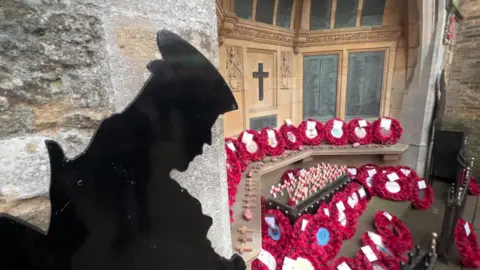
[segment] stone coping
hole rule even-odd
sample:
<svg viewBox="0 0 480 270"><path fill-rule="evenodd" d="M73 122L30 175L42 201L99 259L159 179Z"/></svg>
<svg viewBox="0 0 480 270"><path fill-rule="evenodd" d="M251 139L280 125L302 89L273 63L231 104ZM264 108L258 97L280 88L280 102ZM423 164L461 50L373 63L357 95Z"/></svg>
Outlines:
<svg viewBox="0 0 480 270"><path fill-rule="evenodd" d="M285 151L285 155L279 157L265 158L264 161L255 162L248 165L237 188L236 201L232 208L234 221L231 226L232 245L234 252L238 253L236 248L241 245L240 238L245 235L251 237L252 241L245 244L245 246L251 248L252 252L243 252L241 255L247 264L250 264L259 254L261 250L261 199L262 192L261 179L263 175L282 168L290 164L300 162L305 159L317 156L363 156L382 155L384 160L395 160L400 159L401 155L407 150L408 145L404 144L398 144L389 146L372 144L360 146L355 148L350 145L340 146L322 145L316 146L302 146L302 150L296 151ZM251 198L254 203L254 207L249 209L252 211L252 220L246 221L243 216L245 202L243 201L247 194L252 196ZM246 186L247 181L254 181L255 190L248 192ZM250 232L243 234L239 232L239 228L247 227ZM251 177L247 176L251 171Z"/></svg>

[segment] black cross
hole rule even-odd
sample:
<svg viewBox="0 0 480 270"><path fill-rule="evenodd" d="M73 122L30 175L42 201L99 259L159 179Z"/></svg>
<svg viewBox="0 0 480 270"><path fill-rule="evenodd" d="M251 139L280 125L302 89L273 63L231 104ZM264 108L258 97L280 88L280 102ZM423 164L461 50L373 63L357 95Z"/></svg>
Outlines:
<svg viewBox="0 0 480 270"><path fill-rule="evenodd" d="M258 66L258 70L257 72L253 72L253 77L259 79L259 100L262 101L263 101L264 97L263 80L263 78L267 78L269 77L269 73L263 71L263 63L259 63Z"/></svg>

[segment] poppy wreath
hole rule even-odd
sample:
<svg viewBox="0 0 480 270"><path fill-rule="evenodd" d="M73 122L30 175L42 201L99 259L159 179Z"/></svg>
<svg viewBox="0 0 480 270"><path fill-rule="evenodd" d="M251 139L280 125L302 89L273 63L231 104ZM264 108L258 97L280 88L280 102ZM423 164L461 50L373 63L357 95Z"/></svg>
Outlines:
<svg viewBox="0 0 480 270"><path fill-rule="evenodd" d="M330 213L329 206L325 203L323 203L318 207L317 212L316 214L319 215L327 217L325 218L330 218Z"/></svg>
<svg viewBox="0 0 480 270"><path fill-rule="evenodd" d="M357 180L359 182L365 187L369 194L374 195L375 195L374 186L374 177L379 171L378 167L368 166L364 165L358 169Z"/></svg>
<svg viewBox="0 0 480 270"><path fill-rule="evenodd" d="M479 195L480 193L480 187L476 180L474 176L471 176L470 179L468 186L468 191L470 195Z"/></svg>
<svg viewBox="0 0 480 270"><path fill-rule="evenodd" d="M371 263L361 249L356 253L355 259L357 264L357 269L368 270L390 270L381 260L377 260L372 262ZM374 249L372 246L368 245L372 250Z"/></svg>
<svg viewBox="0 0 480 270"><path fill-rule="evenodd" d="M346 193L340 192L334 196L330 202L329 206L329 210L331 219L339 224L340 232L343 240L347 240L352 238L355 234L356 231L358 214L354 210L350 208L346 205L347 198ZM343 204L344 212L342 210L344 218L340 219L341 215L341 211L340 211L338 206L340 202Z"/></svg>
<svg viewBox="0 0 480 270"><path fill-rule="evenodd" d="M237 185L239 184L242 176L242 171L240 162L238 158L234 152L230 149L227 147L225 147L226 155L227 176L228 181L232 181Z"/></svg>
<svg viewBox="0 0 480 270"><path fill-rule="evenodd" d="M373 139L375 143L386 145L392 145L396 144L401 137L403 130L399 122L395 119L387 117L383 117L378 119L373 122L372 129ZM390 122L388 129L383 128L382 122Z"/></svg>
<svg viewBox="0 0 480 270"><path fill-rule="evenodd" d="M225 143L227 148L228 147L233 152L239 161L239 162L241 166L241 170L242 172L245 171L248 164L242 162L238 156L238 142L236 139L232 138L225 138Z"/></svg>
<svg viewBox="0 0 480 270"><path fill-rule="evenodd" d="M347 185L346 191L347 189L347 196L348 194L347 202L348 206L357 212L357 216L360 216L365 210L367 206L368 202L368 197L365 191L361 195L360 189L364 189L363 185L360 184L355 182L352 182Z"/></svg>
<svg viewBox="0 0 480 270"><path fill-rule="evenodd" d="M324 127L322 123L314 119L307 119L309 120L302 121L302 122L298 127L298 134L301 139L303 144L306 145L310 145L315 146L321 144L325 137L325 132ZM310 128L308 123L314 123L315 126L310 129L308 128Z"/></svg>
<svg viewBox="0 0 480 270"><path fill-rule="evenodd" d="M411 180L417 180L419 177L415 171L416 170L414 170L407 166L397 166L396 169L403 175Z"/></svg>
<svg viewBox="0 0 480 270"><path fill-rule="evenodd" d="M293 228L288 218L282 212L278 210L271 209L266 211L265 211L262 217L262 241L270 244L277 249L282 249L290 240L292 233ZM269 227L264 218L269 216L274 217L275 221L275 228L273 229Z"/></svg>
<svg viewBox="0 0 480 270"><path fill-rule="evenodd" d="M260 133L259 140L261 144L266 155L271 156L278 156L283 154L285 149L285 143L283 139L283 138L278 131L272 128L268 127L262 129ZM271 132L270 137L269 135L269 131ZM271 135L273 135L273 139Z"/></svg>
<svg viewBox="0 0 480 270"><path fill-rule="evenodd" d="M252 263L252 270L272 270L271 268L272 266L273 270L278 269L281 269L281 266L283 261L283 257L282 255L278 253L278 251L274 245L273 247L271 243L263 242L262 243L262 250L258 257Z"/></svg>
<svg viewBox="0 0 480 270"><path fill-rule="evenodd" d="M280 127L279 131L281 136L282 136L285 143L285 149L292 150L299 150L299 149L302 144L302 140L299 135L297 127L296 127L292 125L285 124Z"/></svg>
<svg viewBox="0 0 480 270"><path fill-rule="evenodd" d="M372 124L369 122L361 118L356 118L351 120L348 124L347 128L347 132L350 143L359 143L360 145L364 145L371 144L373 140L372 131ZM366 125L366 126L361 127L360 125L364 120Z"/></svg>
<svg viewBox="0 0 480 270"><path fill-rule="evenodd" d="M354 259L342 256L337 258L332 262L331 267L331 269L335 270L339 269L340 265L346 264L351 270L353 270L358 269L357 265L357 261ZM342 268L340 269L344 269L346 268Z"/></svg>
<svg viewBox="0 0 480 270"><path fill-rule="evenodd" d="M413 246L413 241L411 233L408 228L404 225L402 221L395 216L383 211L378 211L374 217L374 224L378 233L381 235L385 242L389 244L394 252L399 253L405 252L411 250Z"/></svg>
<svg viewBox="0 0 480 270"><path fill-rule="evenodd" d="M411 201L414 208L419 209L428 209L432 205L434 197L434 192L432 187L426 183L424 179L419 179L417 180L413 180L411 186L412 190L411 195Z"/></svg>
<svg viewBox="0 0 480 270"><path fill-rule="evenodd" d="M259 139L260 136L258 132L254 130L244 130L239 136L237 140L238 156L240 160L246 164L248 164L253 161L258 161L264 158L265 154L263 147ZM247 133L253 136L251 141L248 145L242 141L243 136Z"/></svg>
<svg viewBox="0 0 480 270"><path fill-rule="evenodd" d="M385 265L389 267L388 269L396 270L400 270L400 262L408 262L408 258L404 252L403 255L396 254L393 250L393 248L388 242L384 241L380 235L375 234L379 239L377 240L381 241L381 245L374 242L369 233L372 232L364 232L361 237L361 241L363 246L369 245L379 260L381 260Z"/></svg>
<svg viewBox="0 0 480 270"><path fill-rule="evenodd" d="M325 138L326 142L330 145L335 145L337 146L344 145L348 144L348 132L347 123L342 120L343 119L338 118L334 118L329 120L325 123L324 129L325 131Z"/></svg>
<svg viewBox="0 0 480 270"><path fill-rule="evenodd" d="M288 267L288 261L292 261L290 260L296 261L301 258L302 259L308 261L307 264L309 263L315 270L330 270L327 263L324 262L319 256L315 256L311 253L309 248L304 248L296 242L288 246L284 249L283 256L283 265L280 267ZM284 268L276 268L279 269L286 269Z"/></svg>
<svg viewBox="0 0 480 270"><path fill-rule="evenodd" d="M283 184L291 181L294 180L295 177L297 177L298 169L288 169L284 171L281 177L282 183Z"/></svg>
<svg viewBox="0 0 480 270"><path fill-rule="evenodd" d="M310 250L312 255L316 258L320 258L325 262L332 260L339 252L342 245L342 237L340 231L339 223L323 215L315 214L307 225L304 233L299 237L301 238L300 243L304 250Z"/></svg>
<svg viewBox="0 0 480 270"><path fill-rule="evenodd" d="M477 235L471 223L467 222L463 219L459 219L455 227L454 232L454 236L455 244L461 257L462 265L466 267L471 268L477 269L480 265L480 251L478 245Z"/></svg>
<svg viewBox="0 0 480 270"><path fill-rule="evenodd" d="M357 177L358 169L356 167L352 166L348 166L347 168L347 172L350 179L356 179Z"/></svg>
<svg viewBox="0 0 480 270"><path fill-rule="evenodd" d="M375 193L382 198L394 201L406 201L411 199L412 189L411 185L407 178L404 177L398 173L389 169L385 170L385 172L379 173L373 176L373 180L372 180ZM391 176L395 176L397 180L390 180L389 177Z"/></svg>

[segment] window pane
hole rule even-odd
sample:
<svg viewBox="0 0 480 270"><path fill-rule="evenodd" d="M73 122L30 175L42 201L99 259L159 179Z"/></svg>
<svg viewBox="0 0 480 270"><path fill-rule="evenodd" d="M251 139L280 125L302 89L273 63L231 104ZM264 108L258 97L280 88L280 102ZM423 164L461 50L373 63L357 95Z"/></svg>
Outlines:
<svg viewBox="0 0 480 270"><path fill-rule="evenodd" d="M338 55L322 55L320 56L305 56L304 61L303 99L303 119L312 118L322 121L328 120L336 116L336 100L337 92L338 70Z"/></svg>
<svg viewBox="0 0 480 270"><path fill-rule="evenodd" d="M330 27L331 12L332 0L311 0L310 26L310 30L329 29Z"/></svg>
<svg viewBox="0 0 480 270"><path fill-rule="evenodd" d="M263 128L268 127L277 128L277 115L267 115L269 116L264 116L252 118L250 118L250 129L261 131Z"/></svg>
<svg viewBox="0 0 480 270"><path fill-rule="evenodd" d="M355 27L356 26L356 22L358 6L358 0L337 0L336 14L335 19L335 28Z"/></svg>
<svg viewBox="0 0 480 270"><path fill-rule="evenodd" d="M278 26L290 28L291 17L293 5L293 0L278 0L277 14L276 19L276 25Z"/></svg>
<svg viewBox="0 0 480 270"><path fill-rule="evenodd" d="M275 0L257 0L256 15L256 21L269 24L273 24L273 20L274 8Z"/></svg>
<svg viewBox="0 0 480 270"><path fill-rule="evenodd" d="M234 0L234 8L235 14L241 18L250 19L252 19L253 9L253 0Z"/></svg>
<svg viewBox="0 0 480 270"><path fill-rule="evenodd" d="M367 118L379 118L381 94L383 84L384 62L385 52L382 51L378 52L349 53L347 88L346 119L349 120L356 117Z"/></svg>
<svg viewBox="0 0 480 270"><path fill-rule="evenodd" d="M361 26L367 26L382 25L383 23L383 17L385 6L385 4L386 0L364 0L362 11L361 24Z"/></svg>

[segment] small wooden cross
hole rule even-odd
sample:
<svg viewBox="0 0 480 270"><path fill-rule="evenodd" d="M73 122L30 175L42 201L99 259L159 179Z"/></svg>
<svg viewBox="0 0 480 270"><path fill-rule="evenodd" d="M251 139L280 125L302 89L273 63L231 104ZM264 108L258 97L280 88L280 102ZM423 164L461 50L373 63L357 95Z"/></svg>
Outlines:
<svg viewBox="0 0 480 270"><path fill-rule="evenodd" d="M244 198L243 200L245 203L254 202L257 200L254 198Z"/></svg>
<svg viewBox="0 0 480 270"><path fill-rule="evenodd" d="M249 227L243 226L237 229L239 233L240 232L241 234L252 233L253 233L253 230L249 229L247 228Z"/></svg>
<svg viewBox="0 0 480 270"><path fill-rule="evenodd" d="M254 250L250 247L247 247L244 243L242 244L237 246L236 249L241 255L244 252L251 252Z"/></svg>
<svg viewBox="0 0 480 270"><path fill-rule="evenodd" d="M257 205L253 203L247 204L249 203L246 204L242 207L247 208L255 208L256 206Z"/></svg>
<svg viewBox="0 0 480 270"><path fill-rule="evenodd" d="M250 236L243 236L239 238L239 241L243 243L252 242L253 240L254 239Z"/></svg>
<svg viewBox="0 0 480 270"><path fill-rule="evenodd" d="M246 186L246 190L249 191L256 191L256 187L252 186Z"/></svg>

